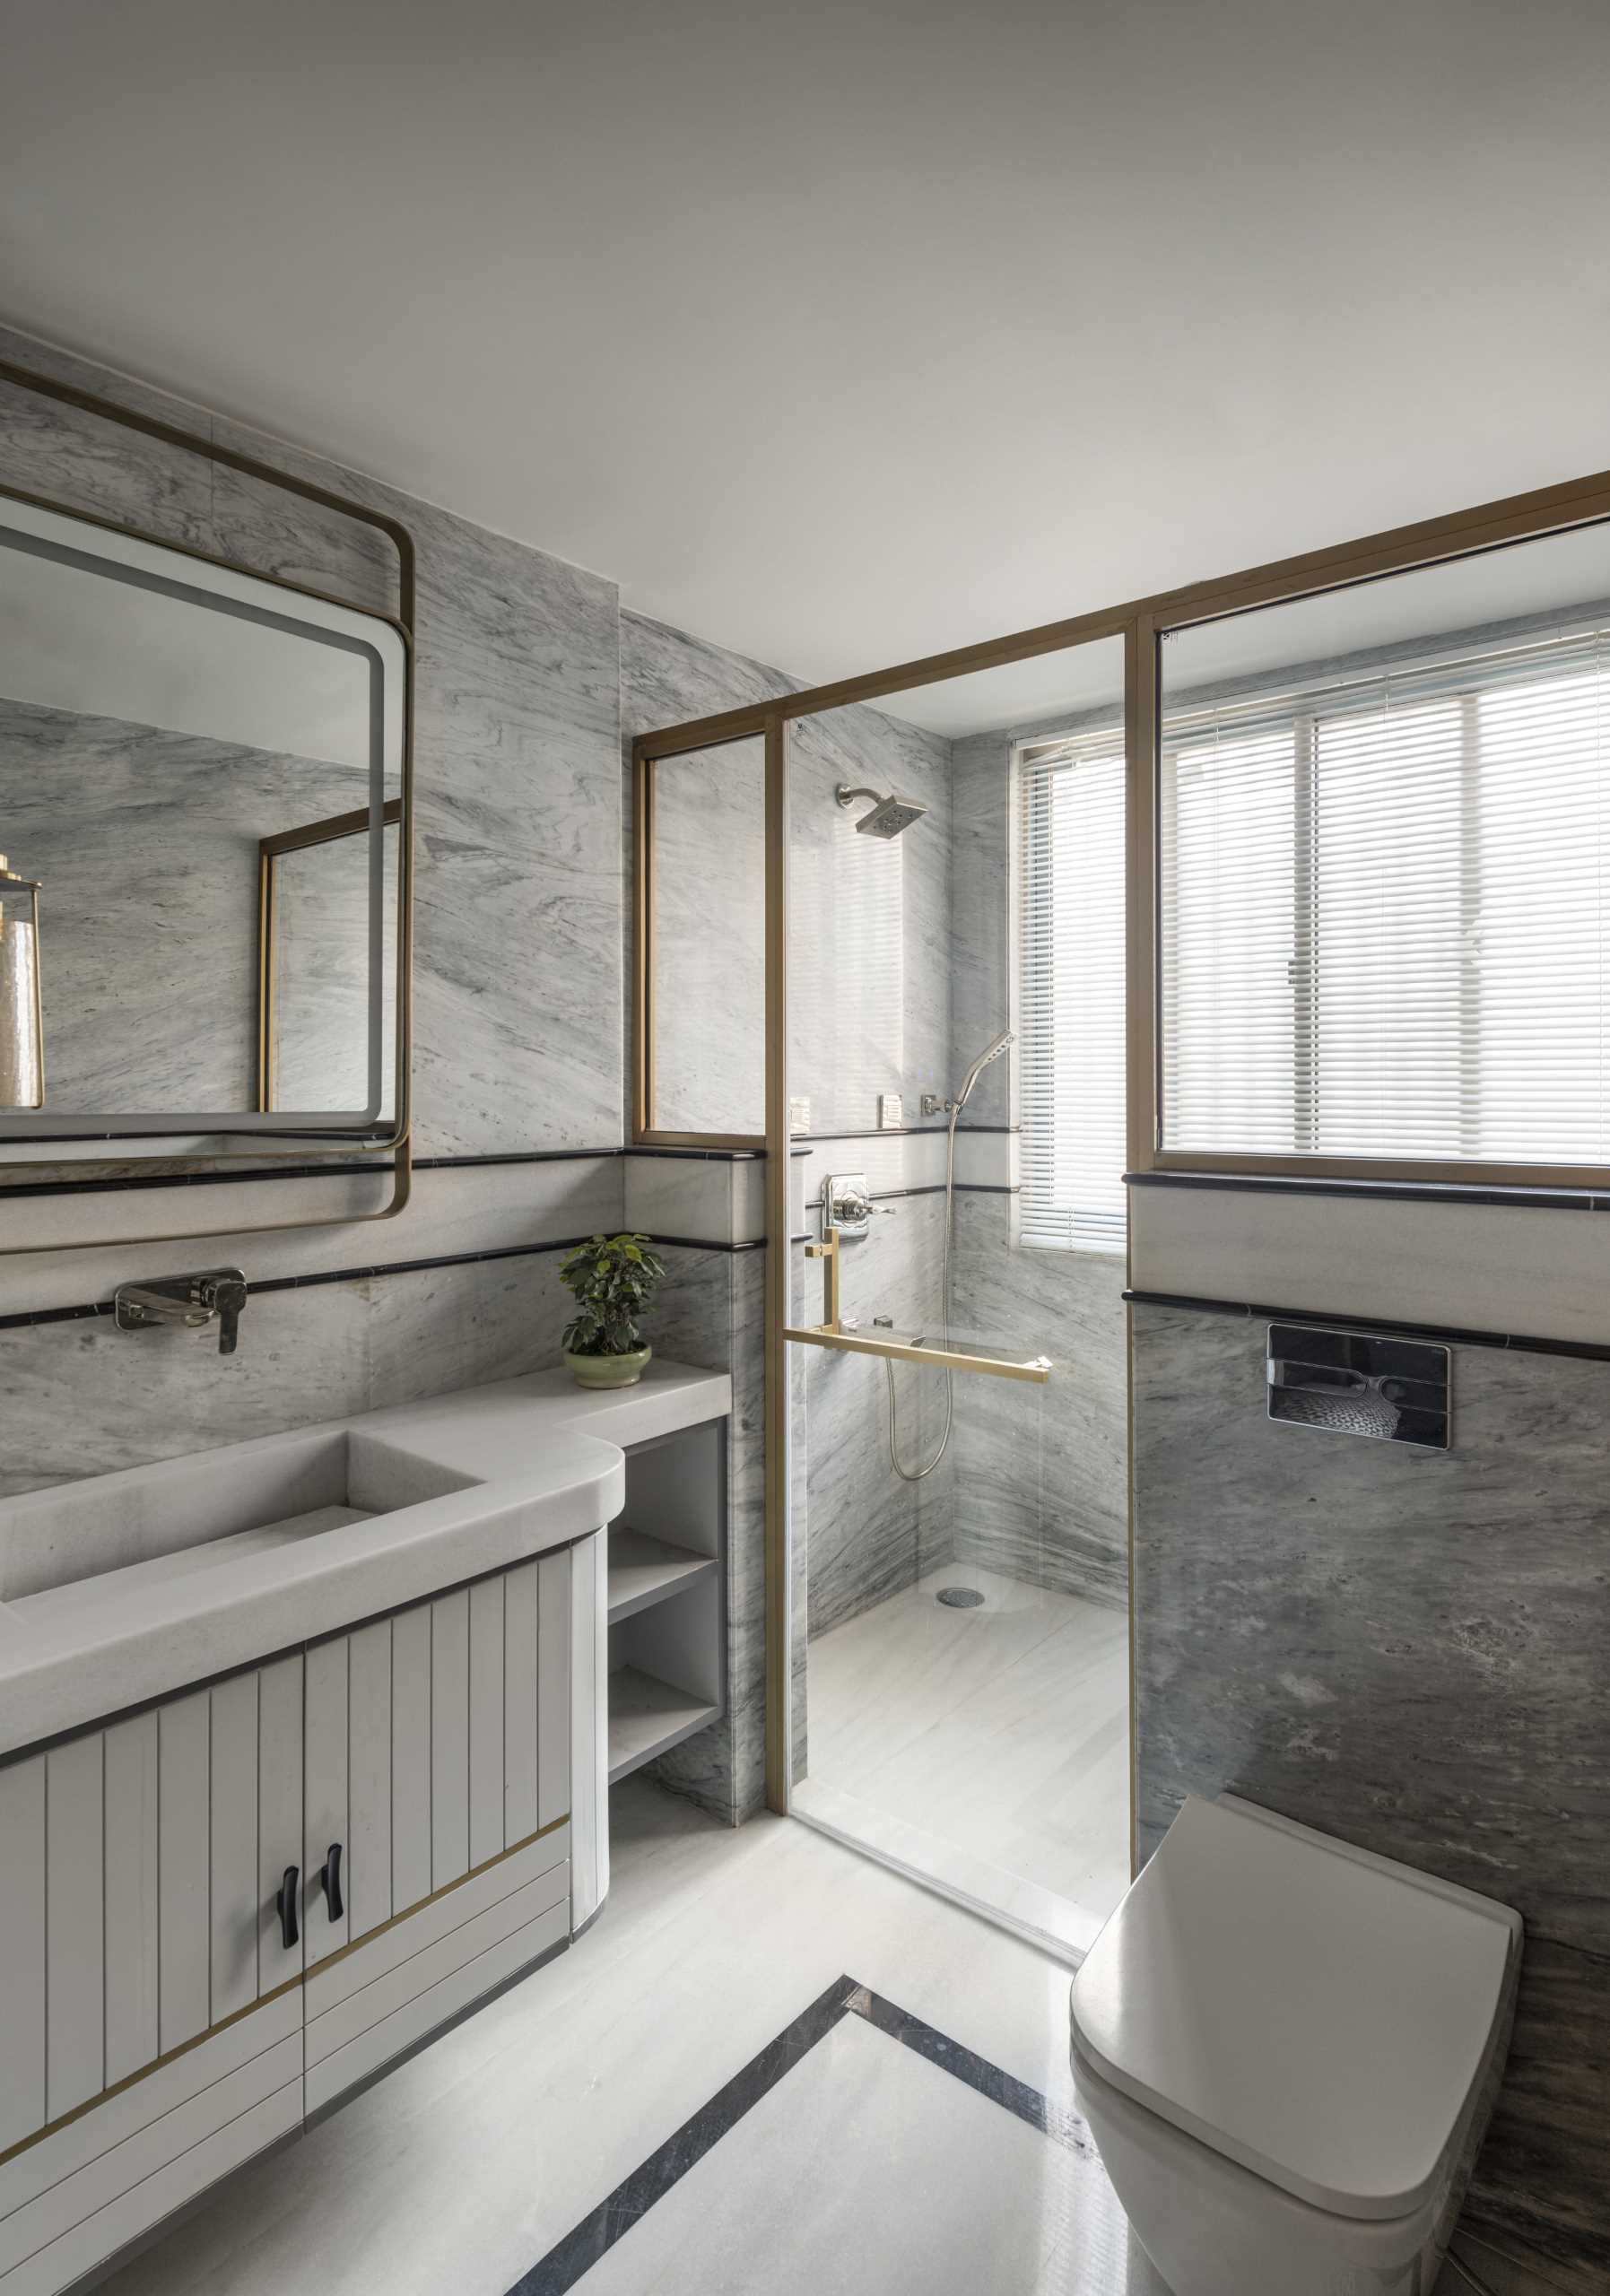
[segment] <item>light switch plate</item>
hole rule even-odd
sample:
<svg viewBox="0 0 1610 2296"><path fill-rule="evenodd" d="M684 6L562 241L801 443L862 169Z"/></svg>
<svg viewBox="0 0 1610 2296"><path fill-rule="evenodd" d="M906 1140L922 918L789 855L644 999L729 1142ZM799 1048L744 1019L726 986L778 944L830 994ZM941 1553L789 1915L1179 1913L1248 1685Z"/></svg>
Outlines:
<svg viewBox="0 0 1610 2296"><path fill-rule="evenodd" d="M880 1094L878 1100L878 1124L880 1129L899 1129L903 1127L902 1096L896 1094Z"/></svg>
<svg viewBox="0 0 1610 2296"><path fill-rule="evenodd" d="M790 1097L789 1105L789 1126L791 1134L808 1134L810 1127L810 1101L807 1096Z"/></svg>

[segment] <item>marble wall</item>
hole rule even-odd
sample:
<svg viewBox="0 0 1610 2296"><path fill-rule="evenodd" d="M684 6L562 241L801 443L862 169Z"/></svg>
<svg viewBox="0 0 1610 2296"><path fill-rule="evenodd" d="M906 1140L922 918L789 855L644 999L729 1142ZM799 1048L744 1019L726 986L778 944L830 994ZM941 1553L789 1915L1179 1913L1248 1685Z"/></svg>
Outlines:
<svg viewBox="0 0 1610 2296"><path fill-rule="evenodd" d="M1511 2069L1466 2213L1471 2228L1501 2246L1544 2259L1563 2288L1602 2291L1610 2274L1606 2173L1610 2091L1610 1526L1604 1464L1610 1447L1610 1366L1514 1349L1460 1346L1454 1351L1454 1445L1445 1455L1281 1426L1266 1416L1263 1321L1143 1305L1134 1309L1138 1813L1143 1854L1154 1846L1185 1794L1232 1790L1309 1824L1514 1904L1528 1929Z"/></svg>

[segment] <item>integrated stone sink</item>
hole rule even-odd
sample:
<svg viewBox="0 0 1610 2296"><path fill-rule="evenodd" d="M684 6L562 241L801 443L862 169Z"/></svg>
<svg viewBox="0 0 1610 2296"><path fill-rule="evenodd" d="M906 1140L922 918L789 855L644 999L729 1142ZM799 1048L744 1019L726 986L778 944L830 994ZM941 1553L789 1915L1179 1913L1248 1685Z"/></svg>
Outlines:
<svg viewBox="0 0 1610 2296"><path fill-rule="evenodd" d="M474 1487L474 1478L389 1447L351 1428L316 1431L179 1458L127 1474L91 1478L36 1492L0 1507L0 1600L23 1621L65 1620L91 1607L123 1602L129 1593Z"/></svg>

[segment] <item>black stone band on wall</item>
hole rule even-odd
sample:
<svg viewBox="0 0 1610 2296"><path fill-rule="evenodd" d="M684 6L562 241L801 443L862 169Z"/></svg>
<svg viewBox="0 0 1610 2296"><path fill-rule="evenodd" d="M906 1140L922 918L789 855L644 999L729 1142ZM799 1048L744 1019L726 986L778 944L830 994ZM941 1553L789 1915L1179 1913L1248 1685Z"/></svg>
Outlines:
<svg viewBox="0 0 1610 2296"><path fill-rule="evenodd" d="M385 1177L396 1170L392 1160L336 1160L264 1167L252 1165L243 1156L240 1170L212 1170L0 1185L0 1201L276 1181ZM413 1172L577 1161L601 1161L630 1156L725 1162L764 1160L765 1151L627 1145L518 1151L413 1158Z"/></svg>
<svg viewBox="0 0 1610 2296"><path fill-rule="evenodd" d="M596 1230L586 1234L538 1242L257 1279L248 1283L248 1296L429 1272L445 1268L535 1257L570 1250L590 1239ZM108 1300L0 1315L0 1331L111 1317L115 1302ZM731 1254L765 1249L764 1240L737 1242L656 1234L649 1239L659 1248ZM102 1248L126 1248L123 1240Z"/></svg>
<svg viewBox="0 0 1610 2296"><path fill-rule="evenodd" d="M1302 1175L1283 1176L1147 1171L1124 1174L1124 1184L1130 1188L1202 1189L1294 1196L1337 1196L1375 1201L1432 1202L1513 1209L1535 1208L1610 1212L1610 1192L1524 1187L1496 1187L1451 1183L1310 1178Z"/></svg>
<svg viewBox="0 0 1610 2296"><path fill-rule="evenodd" d="M1120 1295L1129 1304L1358 1332L1367 1334L1419 1339L1447 1345L1482 1346L1610 1362L1610 1344L1562 1339L1468 1327L1456 1327L1371 1317L1346 1310L1320 1310L1171 1293L1131 1288Z"/></svg>

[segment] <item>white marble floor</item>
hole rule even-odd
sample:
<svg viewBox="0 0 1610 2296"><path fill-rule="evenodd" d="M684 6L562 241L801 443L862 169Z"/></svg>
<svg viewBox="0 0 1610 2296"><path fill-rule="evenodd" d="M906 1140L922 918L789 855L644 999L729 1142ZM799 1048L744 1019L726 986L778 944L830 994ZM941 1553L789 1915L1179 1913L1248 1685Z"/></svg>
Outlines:
<svg viewBox="0 0 1610 2296"><path fill-rule="evenodd" d="M896 1839L907 1844L897 1862L920 1872L926 1837L941 1882L956 1881L970 1900L989 1901L982 1865L995 1869L1004 1914L1045 1892L1075 1912L1058 1924L1075 1950L1087 1944L1130 1881L1127 1622L1122 1613L968 1566L950 1565L810 1643L807 1675L809 1784L801 1804L848 1839L864 1828L869 1846L886 1855ZM953 1610L936 1602L936 1588L959 1583L985 1593L981 1607ZM1030 1913L1024 1926L1047 1928Z"/></svg>
<svg viewBox="0 0 1610 2296"><path fill-rule="evenodd" d="M506 2296L561 2239L839 1977L848 1974L1071 2111L1066 1968L804 1825L763 1815L735 1833L638 1779L613 1795L614 1882L603 1918L578 1945L352 2101L283 2153L262 2161L107 2284L116 2296L283 2296L288 2288L336 2296ZM644 2287L661 2296L712 2296L712 2291L960 2296L1167 2296L1137 2251L1099 2164L1044 2135L888 2038L853 2022L809 2053L620 2244L574 2284L587 2293Z"/></svg>
<svg viewBox="0 0 1610 2296"><path fill-rule="evenodd" d="M259 2161L104 2285L111 2296L275 2296L313 2289L326 2296L1169 2296L1136 2243L1075 2110L1067 2051L1067 1970L1044 1954L804 1825L764 1815L732 1832L639 1778L613 1794L614 1884L602 1918L581 1942L346 2105L290 2149ZM553 2251L846 1974L1045 2099L1047 2128L1031 2125L952 2069L857 2014L834 2022L585 2270L555 2273ZM1484 2283L1503 2296L1547 2296L1530 2278L1490 2278L1494 2260L1476 2250Z"/></svg>

